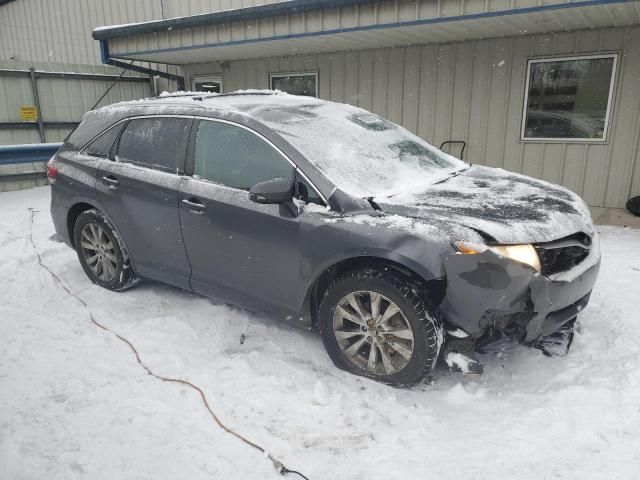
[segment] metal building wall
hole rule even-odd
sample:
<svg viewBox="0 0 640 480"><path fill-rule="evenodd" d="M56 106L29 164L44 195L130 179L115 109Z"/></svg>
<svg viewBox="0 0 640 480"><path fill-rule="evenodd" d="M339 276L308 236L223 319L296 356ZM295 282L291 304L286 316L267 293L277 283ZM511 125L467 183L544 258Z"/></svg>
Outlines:
<svg viewBox="0 0 640 480"><path fill-rule="evenodd" d="M101 64L99 44L91 38L92 29L102 25L118 24L143 21L161 18L161 0L16 0L0 7L0 61L9 59L42 63L49 62L81 64Z"/></svg>
<svg viewBox="0 0 640 480"><path fill-rule="evenodd" d="M30 144L42 142L37 125L32 122L22 122L20 114L22 106L36 106L30 77L15 73L34 67L36 71L53 72L79 72L95 74L111 74L105 79L54 76L46 76L36 79L40 108L39 114L44 122L63 122L78 123L85 112L92 107L114 82L113 73L119 73L118 69L102 66L46 64L40 67L31 63L0 61L0 145ZM38 161L23 163L19 158L16 162L0 161L0 191L17 190L47 183L44 177L45 163ZM137 80L133 81L125 76L114 86L100 103L99 106L126 100L147 97L151 94L151 86L148 78L137 76ZM47 143L61 142L72 128L44 128Z"/></svg>
<svg viewBox="0 0 640 480"><path fill-rule="evenodd" d="M446 140L466 140L465 159L475 163L501 167L565 185L584 197L591 206L622 208L629 197L640 193L640 26L466 42L454 44L415 46L262 59L232 61L226 69L219 64L198 64L187 66L184 72L189 76L222 72L225 91L247 88L268 88L268 73L316 70L319 74L319 94L322 98L359 105L399 123L436 145ZM527 58L595 52L620 52L609 138L607 143L523 142L519 140L522 116Z"/></svg>
<svg viewBox="0 0 640 480"><path fill-rule="evenodd" d="M163 0L163 4L164 18L193 15L201 14L253 6L276 3L284 0Z"/></svg>
<svg viewBox="0 0 640 480"><path fill-rule="evenodd" d="M42 63L49 62L83 64L101 64L101 57L98 43L91 38L92 31L99 26L115 25L206 13L277 2L283 0L45 0L17 0L0 6L0 60L16 60Z"/></svg>
<svg viewBox="0 0 640 480"><path fill-rule="evenodd" d="M39 78L37 82L40 104L40 114L45 122L79 122L86 111L92 107L95 103L111 85L115 79L109 77L104 80L68 78ZM59 72L77 72L116 75L120 70L104 66L46 64L42 66L25 62L0 62L0 124L7 122L21 122L20 113L21 106L35 106L30 77L3 76L2 70L28 70L31 66L37 70ZM101 102L100 106L121 101L151 96L151 86L149 80L132 82L125 79L117 83ZM37 128L0 128L0 145L35 143L41 142ZM46 142L60 142L67 134L70 128L45 128Z"/></svg>

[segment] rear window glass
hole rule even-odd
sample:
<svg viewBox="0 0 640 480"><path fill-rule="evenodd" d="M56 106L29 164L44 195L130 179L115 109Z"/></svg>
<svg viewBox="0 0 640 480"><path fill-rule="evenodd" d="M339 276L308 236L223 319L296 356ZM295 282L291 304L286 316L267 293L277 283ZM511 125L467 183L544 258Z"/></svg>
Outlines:
<svg viewBox="0 0 640 480"><path fill-rule="evenodd" d="M89 155L106 158L108 157L112 147L118 135L122 129L123 125L121 124L111 128L101 135L85 148L85 153Z"/></svg>
<svg viewBox="0 0 640 480"><path fill-rule="evenodd" d="M147 167L168 172L177 172L179 167L183 164L190 127L192 120L185 118L175 118L158 117L154 118L135 119L130 121L125 128L119 140L117 156L117 160L121 162L128 162Z"/></svg>

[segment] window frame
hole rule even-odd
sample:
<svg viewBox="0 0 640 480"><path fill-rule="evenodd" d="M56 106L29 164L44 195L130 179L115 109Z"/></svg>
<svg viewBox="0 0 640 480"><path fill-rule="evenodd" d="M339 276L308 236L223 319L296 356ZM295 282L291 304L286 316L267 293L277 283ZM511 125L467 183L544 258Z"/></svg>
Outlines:
<svg viewBox="0 0 640 480"><path fill-rule="evenodd" d="M266 142L269 146L275 150L292 166L293 170L294 176L299 175L313 188L321 200L324 202L325 206L329 206L328 200L304 172L302 172L295 162L280 149L277 145L260 133L253 129L245 125L224 119L201 116L194 116L194 122L192 125L190 138L187 150L187 161L185 170L185 174L196 181L200 181L223 188L247 194L247 190L218 183L208 179L194 176L195 166L195 150L198 130L201 121L208 121L226 124L241 128L251 133Z"/></svg>
<svg viewBox="0 0 640 480"><path fill-rule="evenodd" d="M190 79L191 86L191 90L198 93L210 94L212 92L200 92L195 89L195 84L198 82L207 81L218 82L220 85L220 94L224 94L224 88L223 75L220 73L212 73L210 74L205 74L192 76Z"/></svg>
<svg viewBox="0 0 640 480"><path fill-rule="evenodd" d="M104 130L95 136L84 145L79 151L80 154L89 156L93 158L102 159L113 161L114 147L118 144L122 131L124 128L125 124L128 119L122 119L108 127ZM102 156L93 154L88 152L87 149L95 142L112 130L118 128L120 128L106 156Z"/></svg>
<svg viewBox="0 0 640 480"><path fill-rule="evenodd" d="M297 71L299 72L285 72L269 73L269 89L274 91L273 83L273 79L277 78L288 77L314 76L315 80L315 87L314 98L319 98L318 95L319 84L318 79L318 71L302 71L304 72Z"/></svg>
<svg viewBox="0 0 640 480"><path fill-rule="evenodd" d="M527 59L523 106L521 117L520 141L528 143L587 143L606 144L609 139L611 120L617 77L618 60L619 54L617 51L608 53L560 56L555 57L531 58ZM613 58L613 62L608 95L607 100L607 106L603 131L603 136L600 138L576 138L554 137L525 137L526 129L527 110L529 95L529 90L531 75L531 68L533 64L578 60L603 59L601 58Z"/></svg>

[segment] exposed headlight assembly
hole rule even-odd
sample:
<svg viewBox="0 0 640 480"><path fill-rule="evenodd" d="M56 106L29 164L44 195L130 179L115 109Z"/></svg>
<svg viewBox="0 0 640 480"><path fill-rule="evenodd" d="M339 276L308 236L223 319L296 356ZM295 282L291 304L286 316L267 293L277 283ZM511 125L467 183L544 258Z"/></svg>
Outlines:
<svg viewBox="0 0 640 480"><path fill-rule="evenodd" d="M500 256L528 265L538 272L541 271L540 261L537 253L533 246L529 244L513 245L497 245L493 246L472 242L457 241L453 244L461 254L478 254L489 250Z"/></svg>

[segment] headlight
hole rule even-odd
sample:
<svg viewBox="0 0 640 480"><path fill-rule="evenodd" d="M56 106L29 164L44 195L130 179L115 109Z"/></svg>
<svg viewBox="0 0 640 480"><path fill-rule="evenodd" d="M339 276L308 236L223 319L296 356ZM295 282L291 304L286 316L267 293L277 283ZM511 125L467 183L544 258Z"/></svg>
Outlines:
<svg viewBox="0 0 640 480"><path fill-rule="evenodd" d="M529 244L515 245L506 245L490 246L483 244L472 242L463 242L459 241L453 243L461 254L477 254L482 253L487 250L491 251L502 257L508 258L530 266L539 273L541 270L540 261L536 251L533 246Z"/></svg>

